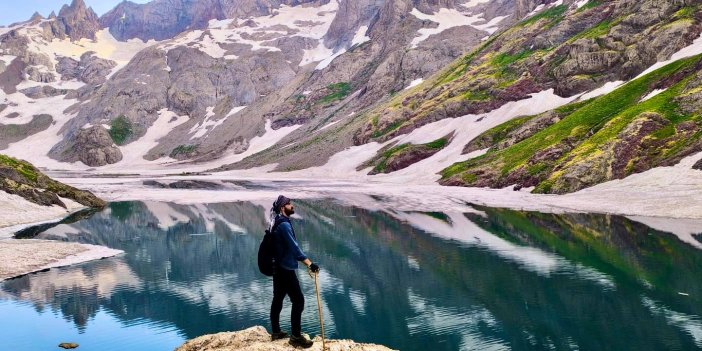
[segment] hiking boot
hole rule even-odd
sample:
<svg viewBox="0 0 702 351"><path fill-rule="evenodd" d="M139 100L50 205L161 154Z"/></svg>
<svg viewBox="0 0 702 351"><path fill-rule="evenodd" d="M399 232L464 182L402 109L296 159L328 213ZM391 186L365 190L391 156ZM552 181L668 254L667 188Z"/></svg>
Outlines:
<svg viewBox="0 0 702 351"><path fill-rule="evenodd" d="M308 348L312 346L314 342L304 335L298 336L292 335L289 340L289 344L295 347L297 347Z"/></svg>
<svg viewBox="0 0 702 351"><path fill-rule="evenodd" d="M285 332L281 331L282 332L275 332L271 334L271 337L272 341L278 340L281 339L289 337L287 336L289 335Z"/></svg>

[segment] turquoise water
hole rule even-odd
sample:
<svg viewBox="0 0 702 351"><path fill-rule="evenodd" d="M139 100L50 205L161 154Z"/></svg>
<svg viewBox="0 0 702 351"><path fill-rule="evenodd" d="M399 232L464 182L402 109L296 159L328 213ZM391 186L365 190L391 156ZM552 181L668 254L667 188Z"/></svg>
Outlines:
<svg viewBox="0 0 702 351"><path fill-rule="evenodd" d="M692 350L702 348L702 250L668 233L660 232L623 217L579 214L555 215L476 207L475 213L374 212L319 200L297 202L295 228L304 250L321 266L320 284L327 337L383 344L399 350ZM268 325L268 310L272 294L272 281L258 273L255 258L265 225L266 208L247 202L190 206L164 203L115 202L102 212L84 214L58 226L23 232L19 236L99 244L126 251L121 256L24 276L0 284L0 339L7 350L57 350L60 342L77 342L82 350L172 350L186 340L205 334ZM312 335L319 334L314 282L300 269L299 274L307 300L302 330ZM285 329L289 320L289 304L285 305L282 320Z"/></svg>

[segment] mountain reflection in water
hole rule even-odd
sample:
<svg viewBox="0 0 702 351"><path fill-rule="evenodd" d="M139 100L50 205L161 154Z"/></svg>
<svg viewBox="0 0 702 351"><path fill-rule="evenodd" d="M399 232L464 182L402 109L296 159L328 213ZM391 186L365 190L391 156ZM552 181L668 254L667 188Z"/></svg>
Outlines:
<svg viewBox="0 0 702 351"><path fill-rule="evenodd" d="M297 201L295 228L304 250L321 266L320 284L327 336L383 344L400 350L515 349L589 349L685 350L702 348L702 283L702 251L672 236L623 217L584 214L558 215L477 207L473 213L433 213L374 211L340 205L328 200ZM114 328L143 327L136 333L115 333L113 338L101 336L99 350L118 349L126 343L134 350L152 350L157 338L165 351L194 336L268 324L268 310L272 295L271 280L258 273L255 257L266 223L268 204L245 202L221 204L184 205L150 202L112 203L106 210L74 223L63 223L39 233L36 238L72 241L102 245L126 251L122 256L17 278L0 284L0 315L31 304L27 319L40 328L50 314L59 315L77 331L76 341L86 350L98 337L91 330L107 331L102 313L115 320ZM25 327L5 318L0 321L0 338L17 349L32 350L63 342L37 336L18 341L12 329ZM299 274L307 300L302 329L313 335L319 333L312 280L301 270ZM289 308L284 308L282 320L289 321Z"/></svg>

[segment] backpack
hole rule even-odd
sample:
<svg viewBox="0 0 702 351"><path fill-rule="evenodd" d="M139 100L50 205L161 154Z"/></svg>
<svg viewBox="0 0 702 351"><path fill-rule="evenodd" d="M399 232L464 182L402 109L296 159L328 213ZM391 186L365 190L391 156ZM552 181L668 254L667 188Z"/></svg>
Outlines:
<svg viewBox="0 0 702 351"><path fill-rule="evenodd" d="M259 270L263 275L268 276L272 276L274 272L275 268L275 253L274 240L273 236L279 224L285 221L284 219L279 219L277 217L271 230L267 229L265 230L265 234L259 247L258 256L258 264Z"/></svg>

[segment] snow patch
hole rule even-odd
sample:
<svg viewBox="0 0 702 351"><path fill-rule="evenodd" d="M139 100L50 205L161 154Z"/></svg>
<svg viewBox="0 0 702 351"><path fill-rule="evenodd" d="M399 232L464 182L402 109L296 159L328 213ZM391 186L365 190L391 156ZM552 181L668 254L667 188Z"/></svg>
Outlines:
<svg viewBox="0 0 702 351"><path fill-rule="evenodd" d="M336 120L338 121L334 121L327 124L318 130L324 130L340 122L340 120Z"/></svg>
<svg viewBox="0 0 702 351"><path fill-rule="evenodd" d="M590 0L580 0L575 3L576 8L578 8L578 9L586 5Z"/></svg>
<svg viewBox="0 0 702 351"><path fill-rule="evenodd" d="M178 46L188 46L197 48L212 57L233 60L239 59L237 55L227 55L221 44L241 44L250 46L251 51L263 50L273 52L282 50L272 44L272 40L277 40L294 37L300 37L314 39L319 42L318 47L310 50L305 50L305 60L299 64L303 66L311 62L317 62L326 59L335 53L323 46L322 39L328 31L339 7L338 1L334 0L325 5L318 7L282 5L269 16L254 17L243 19L210 20L206 31L194 30L162 44L159 48L166 51ZM244 23L253 22L254 26L245 25Z"/></svg>
<svg viewBox="0 0 702 351"><path fill-rule="evenodd" d="M7 193L0 190L0 239L5 239L13 236L15 231L21 229L15 226L24 226L33 223L59 220L78 210L86 207L71 200L62 200L67 207L65 208L58 206L44 206L33 203L17 195Z"/></svg>
<svg viewBox="0 0 702 351"><path fill-rule="evenodd" d="M276 130L272 130L272 124L271 120L266 120L265 129L265 133L261 136L257 136L251 139L249 143L249 146L245 152L238 154L231 154L215 161L215 163L219 165L226 164L230 164L238 162L249 156L265 150L269 148L277 143L289 134L301 127L303 125L296 125L280 128Z"/></svg>
<svg viewBox="0 0 702 351"><path fill-rule="evenodd" d="M470 8L478 6L478 5L490 2L492 0L471 0L466 3L461 5L462 6L465 8Z"/></svg>
<svg viewBox="0 0 702 351"><path fill-rule="evenodd" d="M215 121L209 119L215 115L214 111L214 107L207 107L206 112L205 119L201 122L195 125L191 128L189 133L196 133L189 140L200 138L212 130L224 123L226 117Z"/></svg>
<svg viewBox="0 0 702 351"><path fill-rule="evenodd" d="M354 36L351 43L351 46L363 44L364 43L371 40L372 39L365 34L368 30L368 26L361 26L357 31Z"/></svg>
<svg viewBox="0 0 702 351"><path fill-rule="evenodd" d="M226 50L222 49L220 45L215 41L211 35L205 35L202 40L193 45L199 50L204 53L211 57L216 58L222 58L226 55Z"/></svg>
<svg viewBox="0 0 702 351"><path fill-rule="evenodd" d="M608 94L612 92L626 83L622 81L615 81L613 82L609 82L605 83L602 87L595 89L587 93L580 95L579 100L583 101L600 96Z"/></svg>
<svg viewBox="0 0 702 351"><path fill-rule="evenodd" d="M692 44L680 50L672 55L669 59L664 61L658 62L650 67L633 79L636 79L654 71L671 63L681 59L697 55L702 53L702 34L696 39L694 40Z"/></svg>
<svg viewBox="0 0 702 351"><path fill-rule="evenodd" d="M81 55L89 51L94 51L96 56L105 59L114 61L118 64L112 72L115 72L122 68L139 52L147 47L159 43L153 39L146 42L139 39L131 39L125 42L116 40L111 34L107 28L96 32L96 41L84 38L77 41L72 41L68 39L61 40L55 39L48 43L32 34L33 43L29 45L35 49L33 51L44 53L56 63L55 56L64 56L79 60Z"/></svg>
<svg viewBox="0 0 702 351"><path fill-rule="evenodd" d="M546 6L545 4L540 4L533 10L528 14L524 17L526 18L531 17L536 14L543 10Z"/></svg>
<svg viewBox="0 0 702 351"><path fill-rule="evenodd" d="M27 97L20 93L14 93L6 97L10 104L4 113L18 112L20 116L14 119L0 118L0 123L7 124L25 124L31 121L33 115L42 114L50 114L54 121L50 127L43 131L32 135L12 144L1 153L17 158L28 160L38 167L48 167L56 169L64 169L68 167L75 169L84 169L88 167L79 162L71 164L60 162L49 157L48 154L51 148L63 140L63 134L61 130L66 123L76 115L61 112L77 102L77 99L66 99L62 96L53 97L36 100L32 103Z"/></svg>
<svg viewBox="0 0 702 351"><path fill-rule="evenodd" d="M422 28L418 31L420 36L414 38L411 43L411 48L416 48L420 42L425 40L432 35L437 34L454 27L463 26L470 26L477 29L485 31L491 34L498 29L497 25L508 16L504 16L496 17L485 24L484 14L470 15L461 12L455 9L450 9L442 8L436 13L431 15L422 13L418 9L414 8L410 13L420 20L426 20L438 23L437 28Z"/></svg>
<svg viewBox="0 0 702 351"><path fill-rule="evenodd" d="M418 78L410 82L410 84L404 89L407 90L419 85L420 84L424 81L423 78Z"/></svg>
<svg viewBox="0 0 702 351"><path fill-rule="evenodd" d="M234 115L243 110L248 106L238 106L236 107L235 107L224 117L227 118Z"/></svg>
<svg viewBox="0 0 702 351"><path fill-rule="evenodd" d="M0 61L3 61L6 66L11 64L12 61L16 58L17 58L16 56L8 55L0 55Z"/></svg>
<svg viewBox="0 0 702 351"><path fill-rule="evenodd" d="M220 20L213 19L208 22L208 28L213 29L228 29L233 22L235 21L234 19L230 19Z"/></svg>
<svg viewBox="0 0 702 351"><path fill-rule="evenodd" d="M121 161L111 165L103 166L102 169L119 169L123 170L127 166L132 167L138 165L157 163L164 160L148 161L143 158L150 150L158 145L160 139L168 135L173 129L189 120L189 116L177 116L177 114L164 108L158 111L158 118L151 126L141 138L124 146L119 146L124 158Z"/></svg>
<svg viewBox="0 0 702 351"><path fill-rule="evenodd" d="M642 102L643 102L652 98L667 90L668 89L656 89L654 90L645 96L639 101Z"/></svg>
<svg viewBox="0 0 702 351"><path fill-rule="evenodd" d="M327 48L324 44L322 40L320 40L317 47L313 49L308 50L304 50L303 57L299 64L301 67L313 62L322 61L329 57L335 54L332 49Z"/></svg>
<svg viewBox="0 0 702 351"><path fill-rule="evenodd" d="M345 49L341 49L326 58L322 61L316 66L315 70L321 70L327 68L332 61L336 58L345 53L346 51Z"/></svg>

